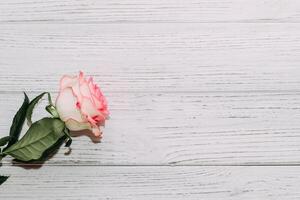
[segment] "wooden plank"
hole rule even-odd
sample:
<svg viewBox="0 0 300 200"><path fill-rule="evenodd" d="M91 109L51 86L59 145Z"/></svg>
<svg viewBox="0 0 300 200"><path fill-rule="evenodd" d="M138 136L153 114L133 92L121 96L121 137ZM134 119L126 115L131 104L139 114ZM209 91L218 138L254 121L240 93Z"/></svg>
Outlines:
<svg viewBox="0 0 300 200"><path fill-rule="evenodd" d="M279 165L300 164L300 132L300 93L246 93L189 93L185 94L177 93L143 94L127 93L112 93L107 95L110 105L112 119L108 121L104 130L104 137L102 143L94 144L86 137L75 138L72 145L74 149L69 157L63 154L68 150L64 147L52 158L46 163L50 165L165 165L173 164L180 165ZM22 94L2 93L0 97L0 136L8 134L11 119L22 101ZM35 111L34 119L38 119L46 115L43 102ZM11 161L8 157L2 162L6 165L10 165ZM31 97L38 94L29 93Z"/></svg>
<svg viewBox="0 0 300 200"><path fill-rule="evenodd" d="M20 23L113 23L139 23L144 22L149 23L170 22L174 23L183 22L273 22L299 22L300 4L298 0L266 0L262 1L258 0L212 0L154 0L150 1L144 0L126 0L120 1L116 0L106 1L88 0L80 1L68 0L64 1L22 0L11 0L0 3L0 22L9 23L15 22Z"/></svg>
<svg viewBox="0 0 300 200"><path fill-rule="evenodd" d="M236 200L243 199L247 200L258 199L300 199L300 194L299 190L300 172L299 167L116 167L71 167L48 167L44 166L37 170L28 170L20 168L1 167L1 173L11 175L11 177L1 187L0 199L19 199L42 200L63 199L67 200L84 199L172 199L178 198L183 199L229 199Z"/></svg>
<svg viewBox="0 0 300 200"><path fill-rule="evenodd" d="M300 79L300 45L300 24L179 24L137 24L79 25L52 25L30 24L32 25L1 25L0 32L0 91L56 91L59 79L63 73L76 73L81 69L95 76L96 81L100 83L105 91L114 92L173 92L196 92L267 91L299 91Z"/></svg>

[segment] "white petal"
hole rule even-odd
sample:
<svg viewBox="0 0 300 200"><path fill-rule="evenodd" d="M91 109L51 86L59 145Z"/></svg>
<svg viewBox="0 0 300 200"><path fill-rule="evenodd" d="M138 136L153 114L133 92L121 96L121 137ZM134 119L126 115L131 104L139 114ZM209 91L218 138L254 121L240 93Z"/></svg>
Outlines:
<svg viewBox="0 0 300 200"><path fill-rule="evenodd" d="M66 89L62 90L57 98L56 103L56 108L59 114L61 119L64 121L70 118L71 118L78 121L79 122L83 122L82 116L80 110L76 107L77 99L74 95L74 94L71 88L64 88Z"/></svg>
<svg viewBox="0 0 300 200"><path fill-rule="evenodd" d="M68 119L65 123L68 129L72 131L77 131L84 130L88 129L91 130L91 127L89 123L88 122L84 123L80 123L77 121L73 119Z"/></svg>
<svg viewBox="0 0 300 200"><path fill-rule="evenodd" d="M79 77L74 76L74 77L69 76L65 75L61 80L60 85L60 90L62 90L66 88L70 88L70 86L73 90L73 92L76 96L79 102L81 102L82 94L81 96L79 85Z"/></svg>
<svg viewBox="0 0 300 200"><path fill-rule="evenodd" d="M73 77L65 75L66 76L63 76L60 82L60 90L62 90L68 87L72 87L77 81L78 83L77 78L76 76Z"/></svg>

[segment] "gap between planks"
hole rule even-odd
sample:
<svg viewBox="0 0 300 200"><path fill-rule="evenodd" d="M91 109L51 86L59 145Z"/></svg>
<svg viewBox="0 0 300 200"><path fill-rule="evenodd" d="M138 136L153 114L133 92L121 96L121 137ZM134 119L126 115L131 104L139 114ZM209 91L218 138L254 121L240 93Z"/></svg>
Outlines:
<svg viewBox="0 0 300 200"><path fill-rule="evenodd" d="M4 167L0 169L2 174L11 176L1 187L0 198L7 199L37 199L41 200L64 199L69 200L88 199L92 200L107 199L173 199L177 198L184 199L232 199L236 200L243 199L249 200L256 199L299 199L300 195L299 190L299 167L189 167L93 167L89 166L87 167L74 167L70 168L62 167L43 167L37 170L33 169L29 170L17 167Z"/></svg>
<svg viewBox="0 0 300 200"><path fill-rule="evenodd" d="M135 165L144 164L167 165L171 164L176 165L275 165L297 165L299 161L299 98L299 94L262 94L250 95L246 93L241 95L233 94L220 95L184 94L179 95L161 94L152 94L142 95L138 94L120 95L111 94L107 96L111 103L110 105L112 118L107 124L104 131L105 136L102 143L98 145L90 145L89 139L84 137L76 138L73 143L73 152L68 156L64 155L65 148L61 149L47 164L63 164L78 165L82 164L97 165ZM3 117L0 121L1 136L9 131L10 121L16 110L15 105L22 103L23 94L14 95L7 95L0 107L1 112L10 117ZM46 111L38 112L44 110L44 104L40 104L33 119L40 119ZM179 122L178 115L185 120ZM5 162L11 163L6 159ZM34 96L31 92L30 96Z"/></svg>

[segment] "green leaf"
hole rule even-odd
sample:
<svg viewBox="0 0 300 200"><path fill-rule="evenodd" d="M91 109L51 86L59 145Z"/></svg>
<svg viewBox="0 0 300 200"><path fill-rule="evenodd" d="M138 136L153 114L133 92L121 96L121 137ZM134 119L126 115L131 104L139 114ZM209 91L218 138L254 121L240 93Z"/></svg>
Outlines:
<svg viewBox="0 0 300 200"><path fill-rule="evenodd" d="M54 104L52 102L50 93L46 92L45 92L41 94L36 97L31 101L27 110L26 117L28 122L28 126L30 126L32 123L32 116L33 110L36 104L40 101L42 97L46 94L48 95L48 100L50 105Z"/></svg>
<svg viewBox="0 0 300 200"><path fill-rule="evenodd" d="M29 99L25 92L24 93L25 97L22 105L18 111L15 115L13 119L12 126L11 124L10 130L10 134L9 132L10 139L7 146L4 150L6 149L18 141L26 116L26 114L29 104Z"/></svg>
<svg viewBox="0 0 300 200"><path fill-rule="evenodd" d="M65 136L64 130L65 126L64 122L58 119L50 118L44 118L40 120L32 124L32 125L22 139L4 151L3 154L9 155L21 161L25 161L38 160L42 158L44 152L45 152L58 142L61 138Z"/></svg>
<svg viewBox="0 0 300 200"><path fill-rule="evenodd" d="M2 137L0 140L0 147L3 146L5 146L10 140L10 136L5 136L7 137Z"/></svg>
<svg viewBox="0 0 300 200"><path fill-rule="evenodd" d="M9 177L10 176L0 176L0 185L2 185Z"/></svg>

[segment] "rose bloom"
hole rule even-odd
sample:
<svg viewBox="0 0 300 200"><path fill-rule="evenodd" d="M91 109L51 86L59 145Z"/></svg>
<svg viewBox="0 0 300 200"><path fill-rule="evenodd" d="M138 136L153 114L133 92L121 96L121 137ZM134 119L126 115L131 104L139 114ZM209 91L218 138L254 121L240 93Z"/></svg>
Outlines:
<svg viewBox="0 0 300 200"><path fill-rule="evenodd" d="M56 108L58 113L61 120L65 122L67 128L72 131L79 131L89 129L96 137L101 138L102 132L101 134L100 126L104 126L105 120L109 118L109 114L107 106L107 102L99 87L94 83L92 77L86 79L83 73L81 71L79 75L72 77L67 75L63 76L60 82L60 91L58 96L56 100Z"/></svg>

